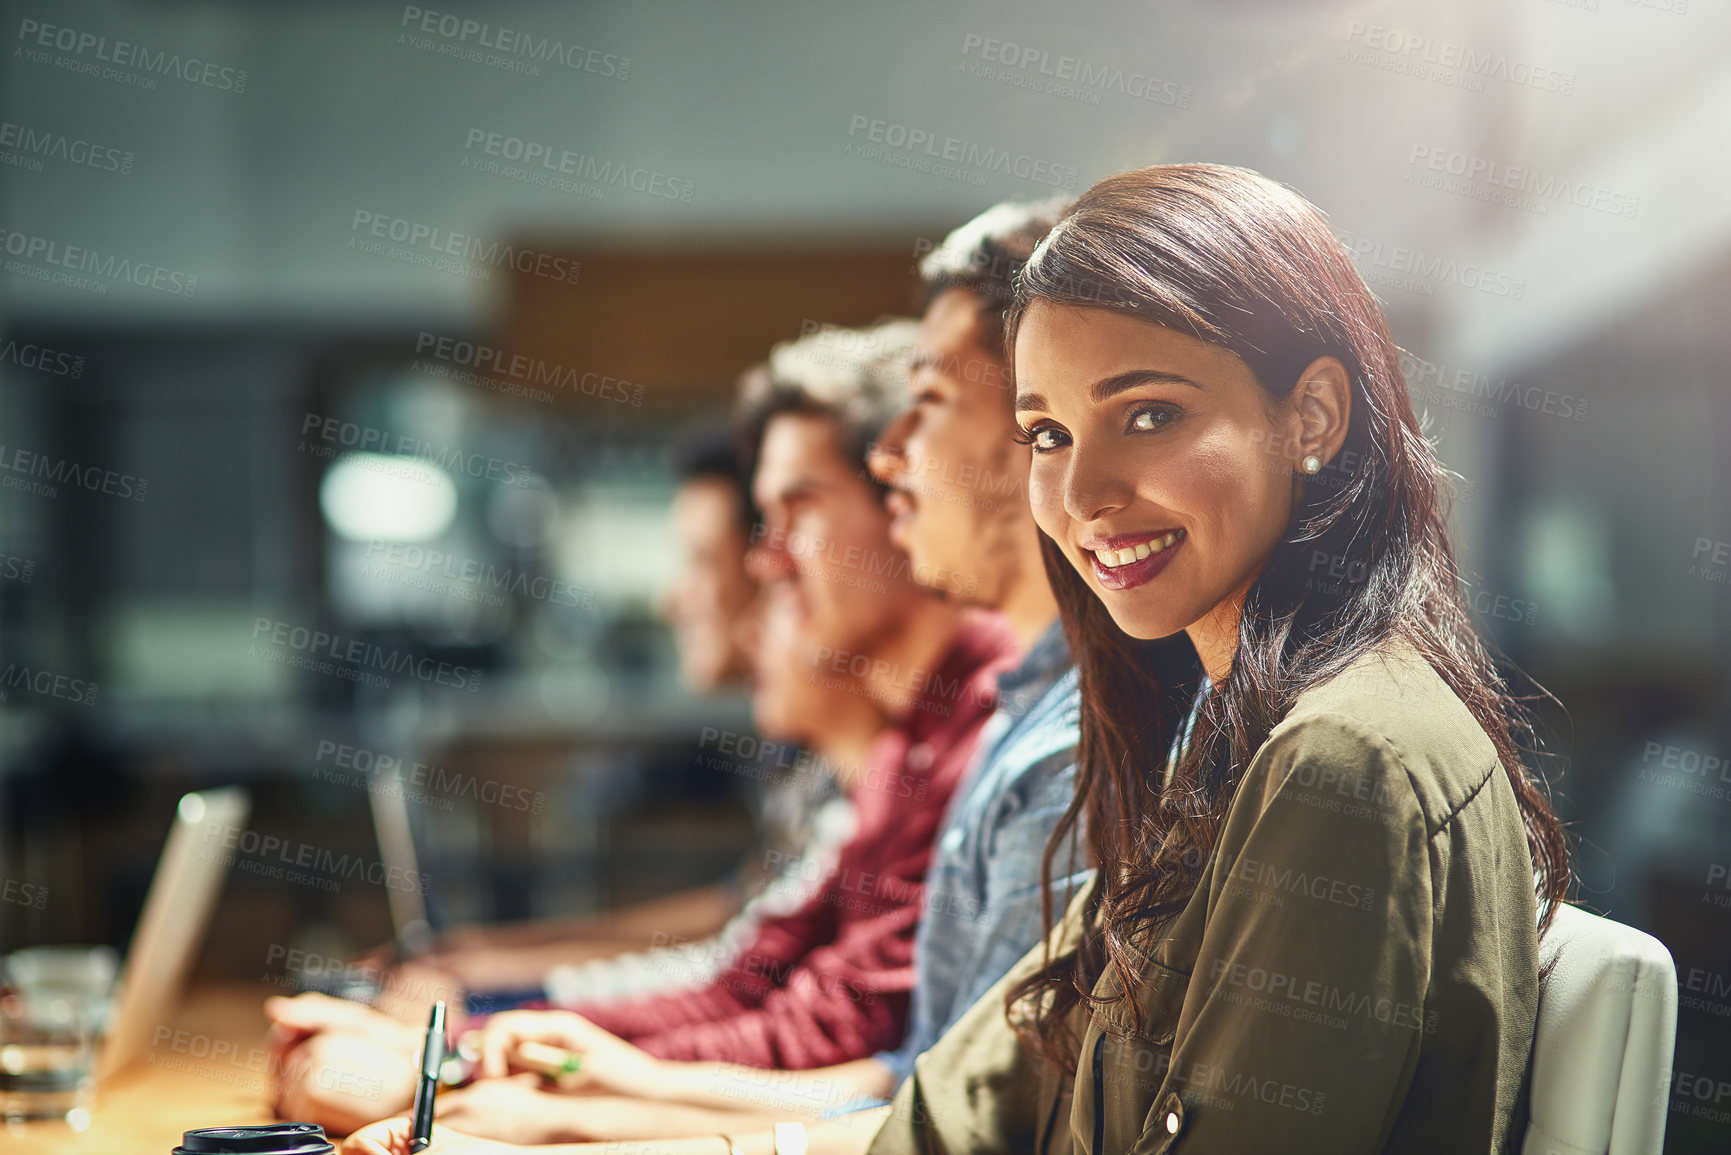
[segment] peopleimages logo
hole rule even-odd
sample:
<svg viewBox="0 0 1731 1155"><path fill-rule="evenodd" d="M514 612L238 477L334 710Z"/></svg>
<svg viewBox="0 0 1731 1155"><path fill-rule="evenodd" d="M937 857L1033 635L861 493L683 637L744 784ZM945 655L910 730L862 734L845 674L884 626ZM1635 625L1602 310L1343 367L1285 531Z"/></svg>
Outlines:
<svg viewBox="0 0 1731 1155"><path fill-rule="evenodd" d="M351 879L406 892L428 893L430 878L424 873L346 853L340 855L330 849L233 825L207 822L204 837L206 859L214 857L252 873L308 884L334 893L344 880ZM310 876L301 870L317 872Z"/></svg>
<svg viewBox="0 0 1731 1155"><path fill-rule="evenodd" d="M287 656L253 647L248 655L375 685L377 678L367 676L373 669L390 675L404 674L427 683L475 692L479 686L481 670L382 646L356 638L344 639L339 634L261 617L255 620L251 638L291 652Z"/></svg>
<svg viewBox="0 0 1731 1155"><path fill-rule="evenodd" d="M1382 242L1343 231L1334 234L1358 264L1368 282L1402 288L1424 296L1434 295L1434 285L1443 283L1514 300L1524 299L1526 279L1477 264L1439 256L1403 246L1385 246Z"/></svg>
<svg viewBox="0 0 1731 1155"><path fill-rule="evenodd" d="M367 789L371 792L403 797L421 804L436 803L439 810L452 811L454 799L465 798L491 806L534 814L542 814L547 794L493 779L486 779L417 760L407 760L391 754L321 738L316 746L314 779Z"/></svg>
<svg viewBox="0 0 1731 1155"><path fill-rule="evenodd" d="M0 121L0 148L17 151L0 154L0 162L32 171L43 171L43 159L125 175L133 171L134 153L60 133L8 121Z"/></svg>
<svg viewBox="0 0 1731 1155"><path fill-rule="evenodd" d="M858 113L851 115L848 134L850 142L843 153L925 171L928 165L935 174L967 179L969 183L982 183L987 174L1006 175L1061 189L1074 189L1079 178L1079 170L1074 166L990 146L938 132L930 128L883 120Z"/></svg>
<svg viewBox="0 0 1731 1155"><path fill-rule="evenodd" d="M1488 79L1566 96L1574 93L1576 74L1511 58L1505 53L1479 50L1460 43L1354 20L1348 23L1346 59L1481 93Z"/></svg>
<svg viewBox="0 0 1731 1155"><path fill-rule="evenodd" d="M463 166L482 173L501 175L526 183L574 193L592 185L596 190L610 186L663 199L692 203L695 182L638 166L631 166L547 143L473 126L466 132Z"/></svg>
<svg viewBox="0 0 1731 1155"><path fill-rule="evenodd" d="M511 353L496 346L421 331L417 337L415 353L470 370L482 376L498 376L520 385L540 399L552 400L551 395L532 387L545 385L576 395L640 407L644 396L644 385L594 371L582 372L522 354Z"/></svg>
<svg viewBox="0 0 1731 1155"><path fill-rule="evenodd" d="M459 59L489 64L532 75L539 75L539 64L549 63L607 78L626 80L631 66L630 58L515 29L405 4L400 26L407 31L399 36L399 43Z"/></svg>
<svg viewBox="0 0 1731 1155"><path fill-rule="evenodd" d="M1445 407L1492 416L1497 412L1496 403L1579 422L1586 420L1589 401L1571 394L1541 389L1502 377L1493 380L1488 374L1464 368L1452 368L1425 361L1403 350L1399 354L1402 371L1414 396L1429 396ZM1454 394L1470 400L1455 401Z"/></svg>
<svg viewBox="0 0 1731 1155"><path fill-rule="evenodd" d="M196 296L198 280L196 275L152 263L100 252L94 249L32 234L0 228L0 253L19 259L5 262L6 272L105 294L109 283L126 283L189 298Z"/></svg>
<svg viewBox="0 0 1731 1155"><path fill-rule="evenodd" d="M577 283L582 264L570 258L450 230L424 222L363 209L356 209L351 220L349 247L362 247L369 238L406 246L428 263L444 271L469 272L468 265L507 269L560 282ZM392 256L379 245L373 249ZM437 264L442 257L454 259Z"/></svg>
<svg viewBox="0 0 1731 1155"><path fill-rule="evenodd" d="M118 80L154 90L156 77L172 77L193 85L240 93L245 92L248 76L247 71L172 52L152 50L148 47L70 27L43 23L29 18L21 20L16 40L23 46L16 52L33 63L50 64L73 72L99 75L103 79ZM51 51L70 54L78 59L50 56ZM135 70L131 75L119 69Z"/></svg>
<svg viewBox="0 0 1731 1155"><path fill-rule="evenodd" d="M51 497L58 495L58 485L70 484L85 491L138 501L145 500L149 487L148 479L93 465L86 466L63 458L56 458L31 450L0 443L0 475L0 486Z"/></svg>
<svg viewBox="0 0 1731 1155"><path fill-rule="evenodd" d="M1475 199L1483 200L1545 215L1554 202L1632 219L1638 214L1641 199L1597 185L1452 149L1418 143L1410 148L1408 182Z"/></svg>
<svg viewBox="0 0 1731 1155"><path fill-rule="evenodd" d="M1436 1032L1437 1011L1427 1011L1423 1003L1405 1003L1295 975L1266 969L1223 957L1212 959L1208 977L1222 984L1264 996L1257 1004L1259 1008L1296 1017L1291 1012L1296 1006L1309 1009L1324 1017L1315 1020L1338 1029L1345 1029L1351 1017L1428 1034Z"/></svg>
<svg viewBox="0 0 1731 1155"><path fill-rule="evenodd" d="M1731 542L1703 537L1697 537L1691 555L1691 563L1688 569L1688 576L1697 577L1716 584L1731 584Z"/></svg>
<svg viewBox="0 0 1731 1155"><path fill-rule="evenodd" d="M1101 93L1112 93L1133 99L1188 109L1192 95L1190 87L1143 72L1105 65L997 38L968 32L963 38L961 72L1092 105L1102 104Z"/></svg>
<svg viewBox="0 0 1731 1155"><path fill-rule="evenodd" d="M504 605L503 594L584 610L594 609L597 591L538 573L409 543L387 542L375 539L367 545L363 575L470 601L484 600L486 604ZM425 582L409 580L411 576L426 578Z"/></svg>
<svg viewBox="0 0 1731 1155"><path fill-rule="evenodd" d="M300 450L322 456L333 456L339 448L419 460L454 474L492 481L517 488L526 488L534 482L536 476L527 465L428 441L307 411L302 424Z"/></svg>
<svg viewBox="0 0 1731 1155"><path fill-rule="evenodd" d="M0 363L12 363L21 367L76 380L82 377L85 361L83 355L74 355L35 343L7 340L0 348Z"/></svg>
<svg viewBox="0 0 1731 1155"><path fill-rule="evenodd" d="M96 682L72 677L49 670L37 669L18 663L8 663L0 674L0 701L8 701L8 691L20 689L45 697L83 705L95 704L99 686Z"/></svg>
<svg viewBox="0 0 1731 1155"><path fill-rule="evenodd" d="M0 901L33 908L37 910L45 909L49 888L7 877L0 885Z"/></svg>

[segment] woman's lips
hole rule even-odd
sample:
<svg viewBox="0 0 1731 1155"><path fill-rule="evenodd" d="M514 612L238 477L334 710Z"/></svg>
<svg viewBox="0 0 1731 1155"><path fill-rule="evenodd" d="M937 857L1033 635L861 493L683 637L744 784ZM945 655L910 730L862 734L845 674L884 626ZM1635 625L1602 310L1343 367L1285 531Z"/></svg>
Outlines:
<svg viewBox="0 0 1731 1155"><path fill-rule="evenodd" d="M1104 589L1117 590L1129 589L1147 583L1161 572L1187 540L1186 532L1181 529L1154 537L1146 537L1139 541L1122 538L1111 539L1106 543L1116 548L1108 550L1089 550L1089 559L1098 582ZM1102 561L1101 553L1123 556L1125 552L1142 552L1143 547L1151 547L1147 555L1120 565L1108 565Z"/></svg>

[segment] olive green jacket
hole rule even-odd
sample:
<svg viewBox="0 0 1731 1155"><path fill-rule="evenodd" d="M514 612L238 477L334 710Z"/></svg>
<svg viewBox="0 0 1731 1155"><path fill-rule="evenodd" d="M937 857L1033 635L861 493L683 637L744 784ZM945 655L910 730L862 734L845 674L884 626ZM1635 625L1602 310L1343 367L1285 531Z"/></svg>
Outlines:
<svg viewBox="0 0 1731 1155"><path fill-rule="evenodd" d="M1488 737L1442 679L1406 644L1394 644L1301 695L1255 756L1232 800L1194 897L1137 962L1141 1033L1125 1004L1075 1012L1082 1054L1073 1081L1023 1052L1002 1010L1006 989L1042 964L1038 946L918 1061L871 1147L872 1155L924 1152L1195 1152L1224 1153L1491 1152L1518 1147L1525 1127L1527 1070L1538 994L1534 873L1515 797ZM1092 887L1077 895L1053 935L1072 938L1093 909ZM1110 970L1093 991L1102 998L1120 990Z"/></svg>

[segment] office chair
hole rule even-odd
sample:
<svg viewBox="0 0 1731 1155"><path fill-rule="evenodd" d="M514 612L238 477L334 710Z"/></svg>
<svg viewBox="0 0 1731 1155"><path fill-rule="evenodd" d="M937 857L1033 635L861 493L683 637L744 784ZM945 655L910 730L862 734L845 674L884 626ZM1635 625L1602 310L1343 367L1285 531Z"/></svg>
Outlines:
<svg viewBox="0 0 1731 1155"><path fill-rule="evenodd" d="M1530 1072L1531 1114L1521 1155L1659 1155L1663 1143L1679 1000L1674 962L1665 946L1651 935L1572 906L1561 906L1540 945L1540 966L1556 961L1539 1003Z"/></svg>

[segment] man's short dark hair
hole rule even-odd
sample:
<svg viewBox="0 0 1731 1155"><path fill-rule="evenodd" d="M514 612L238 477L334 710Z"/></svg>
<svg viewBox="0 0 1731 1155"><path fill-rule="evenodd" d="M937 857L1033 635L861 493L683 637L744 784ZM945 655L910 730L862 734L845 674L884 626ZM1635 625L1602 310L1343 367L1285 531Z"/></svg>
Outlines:
<svg viewBox="0 0 1731 1155"><path fill-rule="evenodd" d="M917 321L895 317L861 329L827 326L798 339L779 343L772 350L768 361L747 371L741 380L738 419L744 454L753 471L765 429L775 417L790 414L824 417L835 424L840 451L849 464L858 466L864 479L878 486L865 467L869 451L888 423L906 406L908 362L918 330Z"/></svg>
<svg viewBox="0 0 1731 1155"><path fill-rule="evenodd" d="M737 435L729 428L702 427L690 433L676 445L673 457L673 471L678 486L711 481L725 486L737 496L738 517L741 527L749 531L757 516L750 489L750 479Z"/></svg>
<svg viewBox="0 0 1731 1155"><path fill-rule="evenodd" d="M1035 202L1001 202L952 232L920 262L923 304L928 306L937 295L951 288L963 288L979 298L980 346L1002 356L1005 337L1004 316L1014 297L1015 279L1039 243L1067 212L1072 198L1061 197Z"/></svg>

